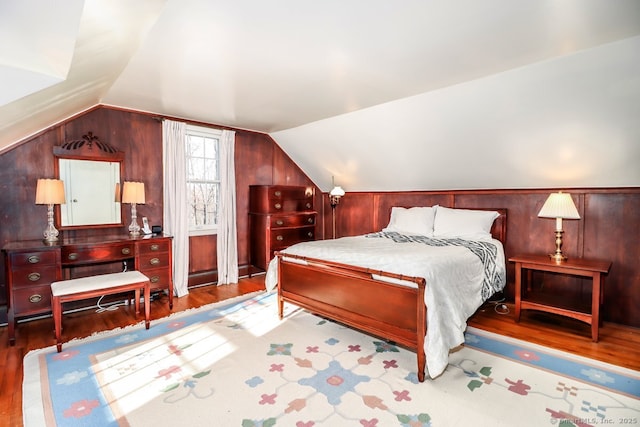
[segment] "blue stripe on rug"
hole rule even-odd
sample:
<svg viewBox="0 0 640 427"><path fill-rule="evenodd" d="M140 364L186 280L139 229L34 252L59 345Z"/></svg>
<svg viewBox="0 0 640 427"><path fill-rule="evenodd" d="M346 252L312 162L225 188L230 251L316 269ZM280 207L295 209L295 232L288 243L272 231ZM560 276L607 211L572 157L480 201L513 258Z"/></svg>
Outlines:
<svg viewBox="0 0 640 427"><path fill-rule="evenodd" d="M529 365L621 393L640 399L640 378L637 372L612 365L558 351L526 342L506 337L469 327L465 335L465 345L483 351L521 363Z"/></svg>

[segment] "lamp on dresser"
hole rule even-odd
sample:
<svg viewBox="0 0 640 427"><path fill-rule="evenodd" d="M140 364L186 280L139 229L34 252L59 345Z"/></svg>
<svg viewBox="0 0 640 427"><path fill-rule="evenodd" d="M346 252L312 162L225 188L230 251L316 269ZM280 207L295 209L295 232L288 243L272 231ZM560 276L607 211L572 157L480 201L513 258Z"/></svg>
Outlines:
<svg viewBox="0 0 640 427"><path fill-rule="evenodd" d="M567 259L567 257L563 255L561 250L563 229L562 224L562 219L580 219L580 216L572 199L569 193L558 192L549 195L538 215L539 217L546 218L556 218L555 238L556 249L555 253L548 256L559 263Z"/></svg>
<svg viewBox="0 0 640 427"><path fill-rule="evenodd" d="M131 235L137 237L140 233L140 227L137 221L137 217L136 204L145 204L145 190L143 182L137 182L125 181L123 185L121 203L126 203L131 204L131 223L128 228Z"/></svg>
<svg viewBox="0 0 640 427"><path fill-rule="evenodd" d="M64 182L57 179L38 179L37 182L35 203L48 205L48 224L43 234L45 242L57 242L59 233L54 225L53 216L53 204L64 204L65 202Z"/></svg>
<svg viewBox="0 0 640 427"><path fill-rule="evenodd" d="M332 221L333 237L335 240L336 234L336 219L335 210L340 201L340 198L345 195L345 191L339 186L334 186L332 190L330 191L329 196L330 203L332 210Z"/></svg>

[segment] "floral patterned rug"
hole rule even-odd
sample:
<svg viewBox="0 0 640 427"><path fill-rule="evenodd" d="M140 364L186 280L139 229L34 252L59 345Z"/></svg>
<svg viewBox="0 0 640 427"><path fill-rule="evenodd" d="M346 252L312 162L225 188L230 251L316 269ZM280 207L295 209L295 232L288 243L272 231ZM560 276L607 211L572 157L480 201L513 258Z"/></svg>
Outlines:
<svg viewBox="0 0 640 427"><path fill-rule="evenodd" d="M637 425L640 421L640 373L471 329L467 334L467 344L451 354L447 371L435 380L417 381L415 353L308 313L288 304L285 321L278 320L275 295L262 293L242 299L220 303L153 322L149 331L140 326L113 331L65 344L60 354L53 347L32 352L26 356L23 392L25 426L293 426L297 427L328 426L384 427L389 426L540 426Z"/></svg>

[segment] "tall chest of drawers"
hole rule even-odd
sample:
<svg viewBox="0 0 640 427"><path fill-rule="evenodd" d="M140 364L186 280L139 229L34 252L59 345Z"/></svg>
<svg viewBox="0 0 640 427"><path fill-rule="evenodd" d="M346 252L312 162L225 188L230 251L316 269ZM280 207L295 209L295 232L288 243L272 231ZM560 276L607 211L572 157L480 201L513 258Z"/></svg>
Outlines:
<svg viewBox="0 0 640 427"><path fill-rule="evenodd" d="M314 208L315 191L313 187L273 185L251 185L250 189L249 210L249 249L250 265L266 271L269 262L273 257L275 252L299 242L315 240L316 232L317 213Z"/></svg>

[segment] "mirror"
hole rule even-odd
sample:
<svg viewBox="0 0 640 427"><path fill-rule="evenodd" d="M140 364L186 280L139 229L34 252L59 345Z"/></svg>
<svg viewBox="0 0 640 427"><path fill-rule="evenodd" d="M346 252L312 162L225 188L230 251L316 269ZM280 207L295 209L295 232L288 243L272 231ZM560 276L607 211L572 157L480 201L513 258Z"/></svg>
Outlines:
<svg viewBox="0 0 640 427"><path fill-rule="evenodd" d="M56 206L56 219L59 229L110 227L123 226L121 205L119 201L119 192L122 167L123 153L116 150L89 132L79 140L65 142L62 146L54 147L55 167L59 179L64 181L66 204Z"/></svg>
<svg viewBox="0 0 640 427"><path fill-rule="evenodd" d="M60 226L84 226L98 224L112 224L121 222L121 208L120 203L116 202L116 189L120 181L120 164L116 162L105 162L85 160L59 159L59 177L65 184L65 190L66 204L61 205Z"/></svg>

